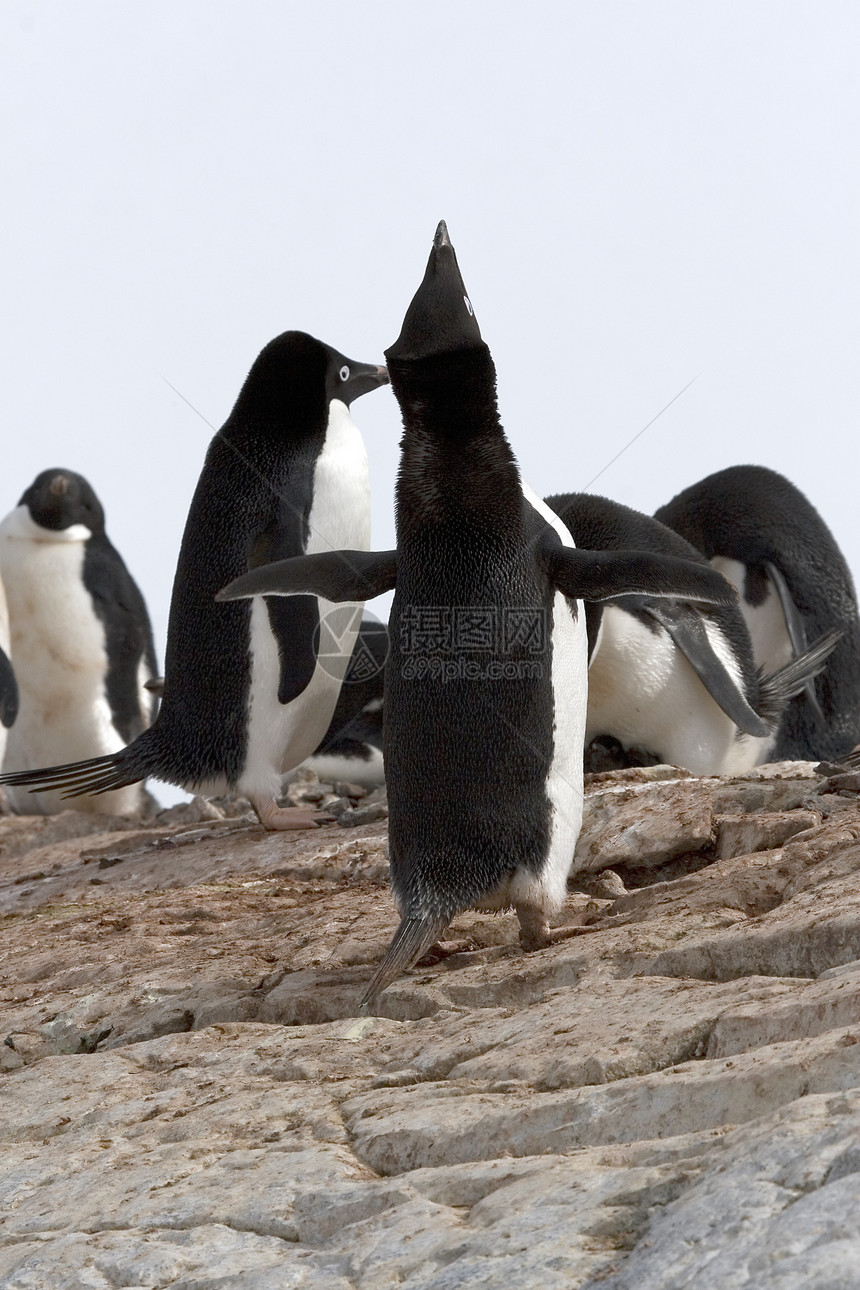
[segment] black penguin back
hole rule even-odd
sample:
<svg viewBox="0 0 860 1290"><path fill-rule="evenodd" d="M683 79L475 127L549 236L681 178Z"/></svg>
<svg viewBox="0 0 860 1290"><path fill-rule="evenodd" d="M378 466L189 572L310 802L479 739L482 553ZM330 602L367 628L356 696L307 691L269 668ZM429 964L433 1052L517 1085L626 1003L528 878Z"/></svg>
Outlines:
<svg viewBox="0 0 860 1290"><path fill-rule="evenodd" d="M522 865L538 873L549 848L550 806L545 785L553 754L552 643L546 628L554 594L533 550L545 523L524 499L517 466L498 418L494 366L475 319L444 225L439 227L423 282L410 306L399 339L386 353L392 384L403 414L404 432L396 498L398 574L390 624L391 648L386 677L384 729L390 809L389 830L393 884L402 915L446 918L479 901Z"/></svg>
<svg viewBox="0 0 860 1290"><path fill-rule="evenodd" d="M223 776L233 784L244 768L250 671L249 652L251 601L215 604L215 592L252 565L303 553L307 543L315 463L325 441L328 412L326 385L330 348L302 333L288 332L269 343L255 361L226 423L211 442L189 510L176 569L168 627L164 692L159 715L147 742L157 743L158 775L169 780L203 782ZM317 617L316 600L305 596L291 601L269 597L266 608L277 636L282 618L292 625L297 615L310 621L296 635L296 646L311 649Z"/></svg>

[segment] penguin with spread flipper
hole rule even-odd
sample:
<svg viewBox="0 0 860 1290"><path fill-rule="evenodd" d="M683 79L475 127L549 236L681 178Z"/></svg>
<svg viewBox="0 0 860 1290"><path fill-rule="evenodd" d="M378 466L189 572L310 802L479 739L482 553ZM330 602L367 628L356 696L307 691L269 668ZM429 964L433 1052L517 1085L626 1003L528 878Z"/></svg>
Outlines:
<svg viewBox="0 0 860 1290"><path fill-rule="evenodd" d="M437 228L426 271L386 360L405 425L396 494L397 549L379 553L348 551L277 563L251 572L221 593L228 599L262 593L326 595L331 601L365 599L394 587L385 688L385 735L391 881L401 924L362 1000L364 1007L429 949L460 910L515 908L524 948L538 948L550 941L550 921L562 907L582 814L587 647L582 597L597 599L623 594L682 595L720 604L734 600L728 584L711 569L668 557L576 551L564 524L524 484L498 417L495 374L444 223Z"/></svg>

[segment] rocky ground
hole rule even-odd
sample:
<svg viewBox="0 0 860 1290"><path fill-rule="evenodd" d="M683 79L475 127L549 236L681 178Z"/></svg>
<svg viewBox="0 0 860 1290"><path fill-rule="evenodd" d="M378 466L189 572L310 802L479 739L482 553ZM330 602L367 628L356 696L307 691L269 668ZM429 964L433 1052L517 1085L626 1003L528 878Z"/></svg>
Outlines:
<svg viewBox="0 0 860 1290"><path fill-rule="evenodd" d="M0 1287L18 1290L170 1287L174 1290L426 1290L599 1287L603 1290L842 1290L860 1282L860 782L788 763L736 780L693 778L663 766L591 778L576 876L562 920L574 934L528 957L518 951L514 916L463 915L450 932L460 951L415 970L382 995L375 1016L360 1015L355 1004L396 923L387 885L384 804L353 799L334 805L340 822L298 835L266 835L250 818L201 805L176 808L145 824L80 815L0 818L0 889L4 911L0 1103Z"/></svg>

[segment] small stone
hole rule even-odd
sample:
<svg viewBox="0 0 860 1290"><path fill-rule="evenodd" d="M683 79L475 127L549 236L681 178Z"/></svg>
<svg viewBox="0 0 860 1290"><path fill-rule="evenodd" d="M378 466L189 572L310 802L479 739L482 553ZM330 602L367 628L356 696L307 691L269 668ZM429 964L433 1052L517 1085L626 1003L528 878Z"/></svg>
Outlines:
<svg viewBox="0 0 860 1290"><path fill-rule="evenodd" d="M359 800L367 797L368 791L365 786L349 782L337 781L332 784L333 793L338 797L346 797L352 799Z"/></svg>
<svg viewBox="0 0 860 1290"><path fill-rule="evenodd" d="M860 771L850 771L831 775L819 790L822 794L833 793L845 793L853 795L860 793Z"/></svg>
<svg viewBox="0 0 860 1290"><path fill-rule="evenodd" d="M376 822L388 818L388 810L387 803L378 802L354 808L348 804L336 812L334 803L329 809L341 827L355 827Z"/></svg>

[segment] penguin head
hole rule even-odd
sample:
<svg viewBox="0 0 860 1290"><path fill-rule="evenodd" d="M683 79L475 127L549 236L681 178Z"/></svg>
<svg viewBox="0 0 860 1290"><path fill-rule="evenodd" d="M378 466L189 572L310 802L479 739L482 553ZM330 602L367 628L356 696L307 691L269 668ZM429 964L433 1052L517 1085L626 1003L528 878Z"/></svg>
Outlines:
<svg viewBox="0 0 860 1290"><path fill-rule="evenodd" d="M438 225L423 279L408 308L399 337L386 352L386 358L406 361L484 347L479 327L459 269L456 254L450 240L444 219Z"/></svg>
<svg viewBox="0 0 860 1290"><path fill-rule="evenodd" d="M327 402L337 399L349 407L352 401L380 386L389 383L389 374L384 366L359 363L346 357L329 346L325 346L328 352L328 364L326 376L326 388Z"/></svg>
<svg viewBox="0 0 860 1290"><path fill-rule="evenodd" d="M333 399L338 399L347 406L361 395L387 383L389 378L385 367L355 362L326 344L303 332L287 331L276 337L265 346L254 363L245 381L232 415L272 422L281 430L289 428L299 435L327 417L327 408Z"/></svg>
<svg viewBox="0 0 860 1290"><path fill-rule="evenodd" d="M84 477L72 471L59 468L53 468L40 473L20 498L18 505L26 507L34 523L47 530L61 531L76 525L84 525L92 534L104 532L104 511L92 487Z"/></svg>

